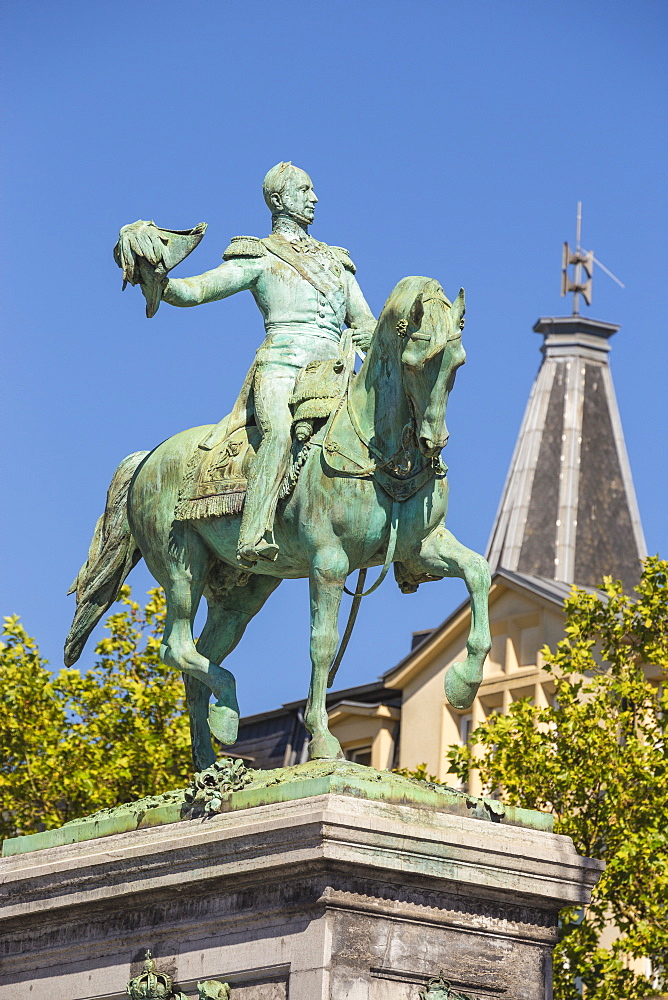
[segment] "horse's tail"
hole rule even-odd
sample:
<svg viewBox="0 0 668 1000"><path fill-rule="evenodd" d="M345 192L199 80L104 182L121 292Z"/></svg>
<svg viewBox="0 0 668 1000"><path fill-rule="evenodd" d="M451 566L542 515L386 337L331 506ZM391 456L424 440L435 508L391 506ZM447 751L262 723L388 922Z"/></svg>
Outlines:
<svg viewBox="0 0 668 1000"><path fill-rule="evenodd" d="M76 592L77 606L72 625L65 643L64 661L67 666L72 666L78 659L90 634L97 623L117 598L121 586L131 570L141 558L141 553L132 536L127 515L127 504L130 485L135 472L148 453L143 451L134 453L123 460L115 471L107 495L106 507L102 516L98 519L86 561L81 568L68 593Z"/></svg>

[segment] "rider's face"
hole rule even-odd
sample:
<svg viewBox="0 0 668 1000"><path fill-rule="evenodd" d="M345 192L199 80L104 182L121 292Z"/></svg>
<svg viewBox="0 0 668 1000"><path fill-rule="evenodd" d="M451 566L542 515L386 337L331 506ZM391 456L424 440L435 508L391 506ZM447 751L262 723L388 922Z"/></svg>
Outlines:
<svg viewBox="0 0 668 1000"><path fill-rule="evenodd" d="M303 225L309 225L313 222L315 211L315 205L318 200L314 191L311 179L304 171L295 168L281 195L282 207L287 214Z"/></svg>

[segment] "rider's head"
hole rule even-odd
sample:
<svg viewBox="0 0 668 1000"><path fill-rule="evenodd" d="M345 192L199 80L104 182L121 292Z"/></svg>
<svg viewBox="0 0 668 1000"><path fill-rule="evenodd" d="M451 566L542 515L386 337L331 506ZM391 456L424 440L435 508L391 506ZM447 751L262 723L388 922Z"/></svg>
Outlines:
<svg viewBox="0 0 668 1000"><path fill-rule="evenodd" d="M314 207L318 200L313 189L312 181L307 173L289 162L281 162L272 168L264 178L263 187L264 197L273 217L282 215L291 217L304 226L310 225L314 218Z"/></svg>

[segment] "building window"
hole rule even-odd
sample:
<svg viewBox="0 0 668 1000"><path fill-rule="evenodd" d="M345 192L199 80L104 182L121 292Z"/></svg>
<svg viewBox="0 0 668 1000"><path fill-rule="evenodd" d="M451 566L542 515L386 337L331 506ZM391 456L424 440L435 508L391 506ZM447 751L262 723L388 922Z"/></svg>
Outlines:
<svg viewBox="0 0 668 1000"><path fill-rule="evenodd" d="M664 967L656 960L652 958L645 958L646 967L645 974L650 981L654 989L658 990L664 988L664 984L666 980L666 972Z"/></svg>
<svg viewBox="0 0 668 1000"><path fill-rule="evenodd" d="M460 717L460 740L463 745L468 745L473 727L473 718L472 713Z"/></svg>
<svg viewBox="0 0 668 1000"><path fill-rule="evenodd" d="M371 746L365 746L345 751L347 759L353 762L366 766L371 766L371 758L372 750Z"/></svg>
<svg viewBox="0 0 668 1000"><path fill-rule="evenodd" d="M493 669L505 671L506 663L506 648L507 634L492 635L492 644L489 656L490 663Z"/></svg>
<svg viewBox="0 0 668 1000"><path fill-rule="evenodd" d="M535 666L537 663L540 638L540 630L539 626L532 627L521 629L519 647L518 666Z"/></svg>

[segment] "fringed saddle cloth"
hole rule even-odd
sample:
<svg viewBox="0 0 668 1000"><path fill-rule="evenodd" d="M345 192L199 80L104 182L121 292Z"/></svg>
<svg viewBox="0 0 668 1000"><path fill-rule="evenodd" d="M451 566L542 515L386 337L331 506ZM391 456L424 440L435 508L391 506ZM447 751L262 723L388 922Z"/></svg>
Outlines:
<svg viewBox="0 0 668 1000"><path fill-rule="evenodd" d="M212 450L196 449L189 462L181 486L175 512L175 520L186 520L241 513L246 493L248 471L260 440L260 431L253 426L241 428Z"/></svg>
<svg viewBox="0 0 668 1000"><path fill-rule="evenodd" d="M236 514L242 511L246 494L248 475L261 439L260 431L255 425L248 425L237 430L212 449L207 450L197 447L188 464L175 509L175 520L190 520ZM280 488L279 499L289 496L295 486L310 449L316 421L322 423L336 407L346 389L350 368L339 359L311 363L299 373L291 402L294 419L292 461L288 472Z"/></svg>

